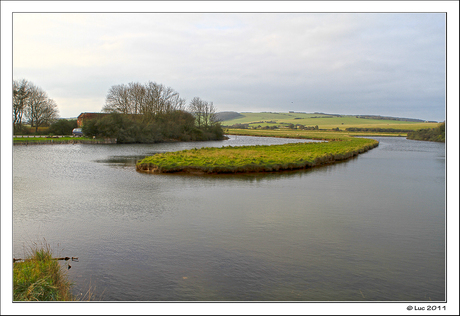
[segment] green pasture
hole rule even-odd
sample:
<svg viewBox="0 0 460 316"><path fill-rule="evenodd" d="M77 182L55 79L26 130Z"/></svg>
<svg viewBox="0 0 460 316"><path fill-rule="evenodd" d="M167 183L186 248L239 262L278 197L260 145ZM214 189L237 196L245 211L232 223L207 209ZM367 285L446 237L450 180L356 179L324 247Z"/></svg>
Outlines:
<svg viewBox="0 0 460 316"><path fill-rule="evenodd" d="M318 126L319 129L327 129L338 128L344 130L349 127L372 128L383 128L406 129L414 130L437 127L438 123L412 122L406 121L371 119L359 118L351 115L343 116L336 116L324 114L310 113L292 113L272 112L248 113L242 112L243 117L238 118L221 122L223 126L230 126L236 124L249 124L250 127L280 125L285 126L289 124L301 124L307 126Z"/></svg>

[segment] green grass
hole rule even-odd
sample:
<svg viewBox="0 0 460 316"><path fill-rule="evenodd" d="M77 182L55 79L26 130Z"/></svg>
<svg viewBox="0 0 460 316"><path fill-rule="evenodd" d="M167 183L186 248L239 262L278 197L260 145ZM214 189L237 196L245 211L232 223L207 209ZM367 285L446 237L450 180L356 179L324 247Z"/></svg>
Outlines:
<svg viewBox="0 0 460 316"><path fill-rule="evenodd" d="M241 117L231 120L223 121L221 125L230 126L234 124L249 124L250 127L279 125L284 126L288 124L301 124L307 126L318 126L319 129L326 129L339 128L343 130L350 127L373 128L382 128L405 129L415 130L425 128L432 128L437 126L437 123L411 122L406 121L386 120L356 118L356 116L349 115L345 116L332 116L323 114L307 113L275 113L271 112L251 113L245 113L243 112ZM275 123L266 123L270 121Z"/></svg>
<svg viewBox="0 0 460 316"><path fill-rule="evenodd" d="M13 144L30 143L60 143L79 142L96 143L104 141L103 139L95 139L88 137L74 137L70 136L66 137L35 137L31 136L33 137L13 137Z"/></svg>
<svg viewBox="0 0 460 316"><path fill-rule="evenodd" d="M70 292L71 282L67 280L66 276L57 260L53 260L53 255L48 245L42 247L33 249L30 256L25 261L13 263L13 301L69 301L74 299Z"/></svg>
<svg viewBox="0 0 460 316"><path fill-rule="evenodd" d="M377 146L378 142L370 139L356 138L330 133L318 133L308 138L306 134L302 138L327 139L328 142L304 143L264 146L251 146L193 149L159 154L145 158L137 163L136 168L139 172L154 173L189 172L212 173L266 172L307 168L346 159ZM274 136L266 134L262 135L253 130L254 136Z"/></svg>

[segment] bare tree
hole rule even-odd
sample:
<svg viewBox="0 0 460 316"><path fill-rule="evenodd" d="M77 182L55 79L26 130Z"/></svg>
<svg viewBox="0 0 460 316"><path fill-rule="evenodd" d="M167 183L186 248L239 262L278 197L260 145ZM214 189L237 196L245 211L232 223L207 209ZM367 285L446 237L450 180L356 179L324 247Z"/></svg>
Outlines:
<svg viewBox="0 0 460 316"><path fill-rule="evenodd" d="M24 79L20 80L14 80L13 83L13 125L14 131L18 130L22 126L22 122L23 118L26 108L27 100L30 94L30 84L27 80Z"/></svg>
<svg viewBox="0 0 460 316"><path fill-rule="evenodd" d="M50 99L44 91L40 88L30 84L29 93L26 106L26 114L29 120L32 127L35 127L35 131L37 132L39 127L45 124L50 123L54 121L58 118L58 111L57 106L54 100Z"/></svg>
<svg viewBox="0 0 460 316"><path fill-rule="evenodd" d="M197 126L200 128L203 124L204 126L203 117L204 110L203 107L203 101L198 97L194 97L191 101L189 105L189 112L191 112L195 117Z"/></svg>
<svg viewBox="0 0 460 316"><path fill-rule="evenodd" d="M148 116L165 113L168 113L177 110L183 110L185 106L185 100L180 97L178 92L169 87L149 81L145 86L139 83L132 82L127 85L120 85L112 86L106 98L106 104L103 109L104 112L114 112L128 114L142 114Z"/></svg>
<svg viewBox="0 0 460 316"><path fill-rule="evenodd" d="M215 125L217 122L217 118L215 106L214 107L213 102L209 102L202 100L198 97L194 97L189 105L189 110L195 117L197 126L200 127L208 128Z"/></svg>
<svg viewBox="0 0 460 316"><path fill-rule="evenodd" d="M132 113L130 102L129 91L128 87L123 84L121 85L116 85L111 87L106 98L106 104L103 109L104 112L115 112L119 113L128 114Z"/></svg>
<svg viewBox="0 0 460 316"><path fill-rule="evenodd" d="M212 102L209 103L205 102L207 103L205 107L205 128L213 126L218 122L216 113L216 109Z"/></svg>
<svg viewBox="0 0 460 316"><path fill-rule="evenodd" d="M146 85L145 87L146 91L145 98L145 102L143 106L142 113L142 114L147 115L158 113L160 108L160 101L163 88L163 86L158 84L154 82L149 81Z"/></svg>
<svg viewBox="0 0 460 316"><path fill-rule="evenodd" d="M133 114L140 114L144 106L142 105L145 103L146 89L144 86L139 83L136 83L132 82L128 84L128 98L131 105L130 107Z"/></svg>

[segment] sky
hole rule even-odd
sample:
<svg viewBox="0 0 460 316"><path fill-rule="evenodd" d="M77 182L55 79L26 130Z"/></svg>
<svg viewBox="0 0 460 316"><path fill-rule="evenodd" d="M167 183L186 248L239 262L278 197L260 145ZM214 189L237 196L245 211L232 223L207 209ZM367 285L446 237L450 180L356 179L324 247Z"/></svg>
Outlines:
<svg viewBox="0 0 460 316"><path fill-rule="evenodd" d="M56 101L61 118L76 117L82 112L100 112L105 103L106 96L111 86L133 82L145 83L152 81L173 88L189 103L196 96L215 105L218 111L259 112L266 111L285 112L290 111L335 113L349 115L365 114L416 118L425 120L444 121L446 110L446 13L348 13L268 12L168 13L71 13L24 13L16 12L12 18L12 64L13 80L27 79L44 90Z"/></svg>

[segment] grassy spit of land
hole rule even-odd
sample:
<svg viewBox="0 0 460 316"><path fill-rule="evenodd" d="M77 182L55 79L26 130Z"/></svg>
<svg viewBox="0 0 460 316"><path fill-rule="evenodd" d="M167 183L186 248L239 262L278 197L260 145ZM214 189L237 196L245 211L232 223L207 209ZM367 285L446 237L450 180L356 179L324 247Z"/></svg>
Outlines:
<svg viewBox="0 0 460 316"><path fill-rule="evenodd" d="M250 146L194 149L158 154L145 158L137 163L136 170L140 172L151 173L170 173L174 172L205 173L211 174L220 173L265 172L308 168L347 159L378 146L378 141L370 139L351 137L342 133L323 132L313 133L304 131L295 133L288 131L282 134L278 131L230 130L230 134L258 136L271 136L326 140L327 142L304 143L264 146Z"/></svg>
<svg viewBox="0 0 460 316"><path fill-rule="evenodd" d="M60 265L58 260L53 259L52 253L48 245L40 248L33 249L31 255L23 261L14 263L13 268L13 301L68 301L75 300L70 291L72 283L67 278Z"/></svg>

